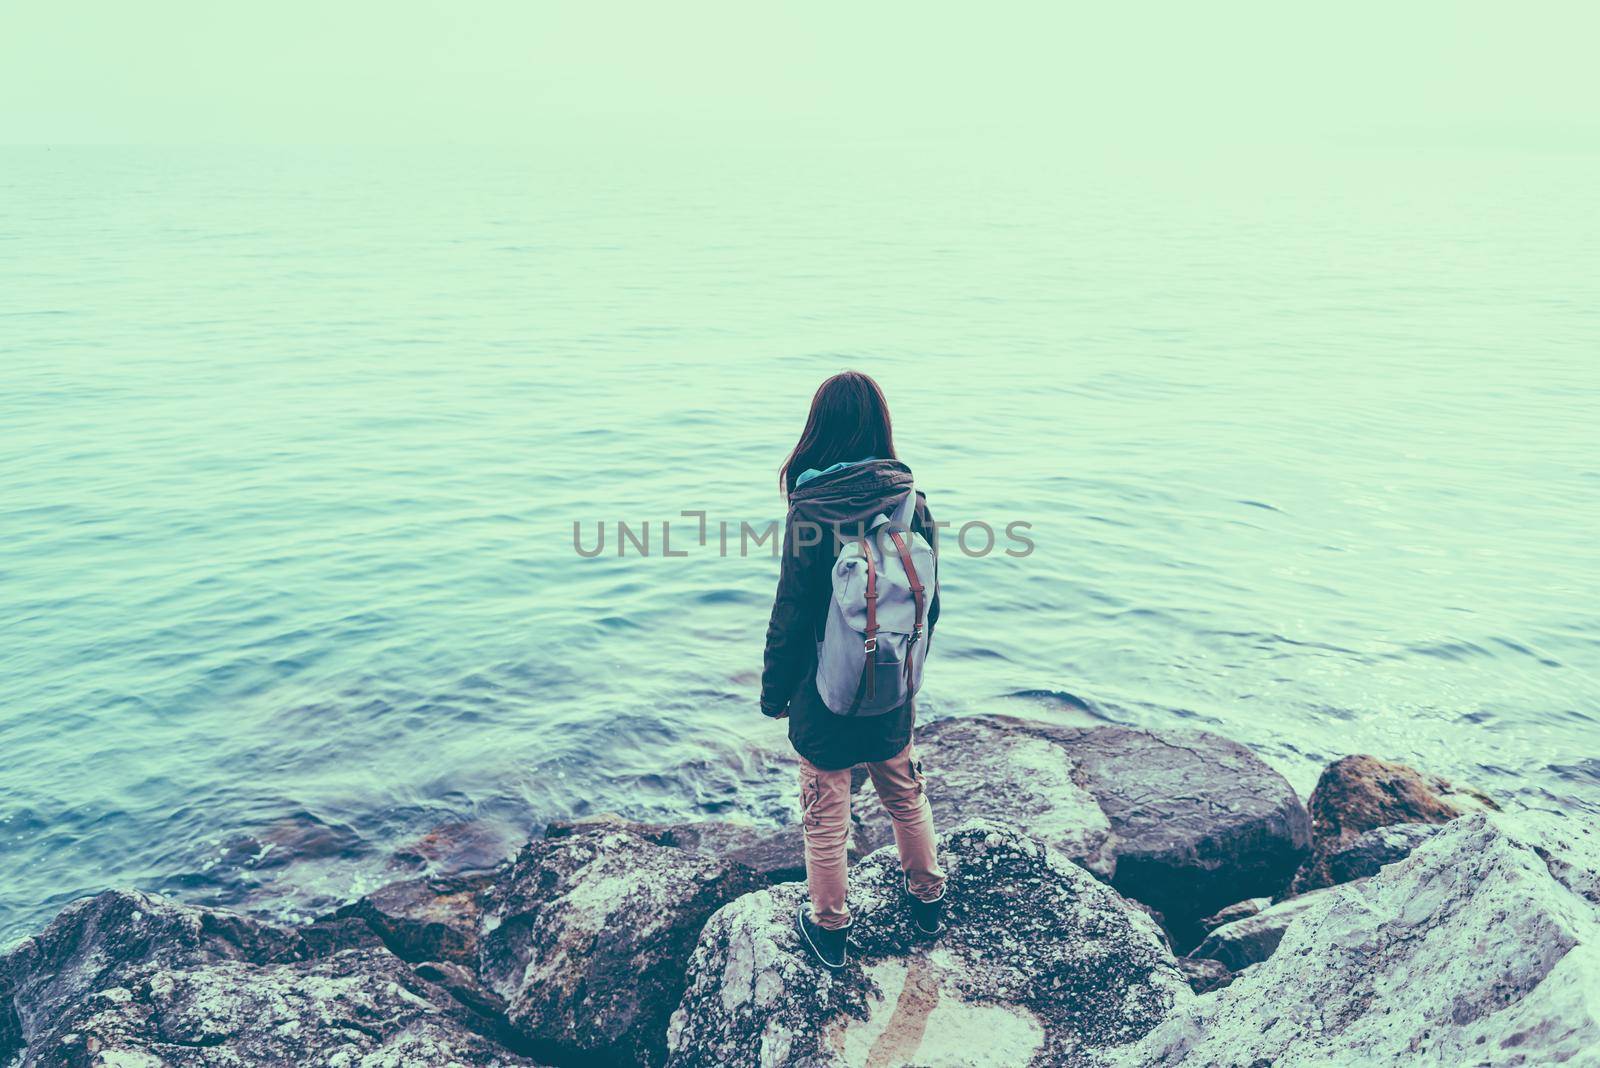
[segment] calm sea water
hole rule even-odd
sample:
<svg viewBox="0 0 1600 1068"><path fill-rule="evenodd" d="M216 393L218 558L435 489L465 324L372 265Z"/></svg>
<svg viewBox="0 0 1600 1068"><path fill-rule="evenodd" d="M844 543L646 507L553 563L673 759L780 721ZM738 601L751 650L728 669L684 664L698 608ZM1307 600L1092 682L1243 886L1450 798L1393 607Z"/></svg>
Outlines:
<svg viewBox="0 0 1600 1068"><path fill-rule="evenodd" d="M1032 523L1030 557L944 555L945 611L927 681L926 716L993 710L1219 731L1248 743L1306 791L1326 760L1371 751L1478 784L1519 804L1600 814L1600 229L1593 157L1375 154L1341 159L1086 160L1027 151L957 152L907 145L737 147L706 143L647 152L3 150L0 183L0 941L29 931L70 898L116 883L304 915L406 869L413 853L448 865L496 854L551 817L613 809L648 818L712 814L784 821L791 806L782 735L755 707L762 638L777 564L767 550L719 555L716 522L764 524L782 514L773 476L820 378L851 365L878 375L893 405L900 447L941 520ZM615 556L615 521L651 525L651 557ZM573 522L608 524L607 555L583 560L572 549ZM702 548L683 510L706 511L714 537ZM670 520L681 557L660 556L660 526Z"/></svg>

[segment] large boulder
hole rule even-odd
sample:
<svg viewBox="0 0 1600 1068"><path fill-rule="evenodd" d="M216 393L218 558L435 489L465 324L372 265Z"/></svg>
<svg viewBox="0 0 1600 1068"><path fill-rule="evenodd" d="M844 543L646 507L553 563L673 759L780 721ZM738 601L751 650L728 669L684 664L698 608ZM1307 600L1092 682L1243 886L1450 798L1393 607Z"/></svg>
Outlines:
<svg viewBox="0 0 1600 1068"><path fill-rule="evenodd" d="M1290 784L1245 747L1211 733L1184 730L1150 731L1115 726L1069 727L999 715L943 719L920 728L916 740L937 822L948 824L975 817L1002 820L1044 840L1088 869L1107 876L1119 891L1160 911L1180 946L1199 940L1198 919L1235 901L1282 891L1308 851L1309 832L1306 812ZM892 826L865 784L854 802L871 846L892 841Z"/></svg>
<svg viewBox="0 0 1600 1068"><path fill-rule="evenodd" d="M529 842L487 900L478 948L478 972L485 986L505 1002L508 1020L542 1055L588 1064L657 1064L664 1059L666 1024L684 988L684 969L704 922L717 908L765 883L754 871L703 854L657 843L614 821L600 821Z"/></svg>
<svg viewBox="0 0 1600 1068"><path fill-rule="evenodd" d="M111 891L69 905L47 928L0 958L0 1063L20 1053L20 1068L99 1066L131 1068L260 1064L394 1065L406 1064L515 1065L531 1063L486 1036L493 1026L435 985L420 979L357 924L290 928L219 910L192 907L136 891Z"/></svg>
<svg viewBox="0 0 1600 1068"><path fill-rule="evenodd" d="M708 921L690 964L688 989L668 1031L672 1066L899 1065L1066 1065L1094 1063L1100 1052L1136 1040L1192 994L1149 918L1055 850L999 824L974 820L945 836L941 859L949 874L947 893L949 929L935 941L919 937L910 923L897 859L892 848L876 852L851 873L852 961L842 973L828 973L801 947L795 915L807 900L803 884L784 884L739 898Z"/></svg>
<svg viewBox="0 0 1600 1068"><path fill-rule="evenodd" d="M1570 820L1537 825L1478 813L1452 822L1408 857L1365 881L1329 889L1288 928L1276 953L1218 992L1187 1003L1136 1047L1119 1053L1115 1063L1136 1066L1392 1064L1482 1065L1595 1064L1600 1036L1600 908L1592 892L1600 862L1593 831Z"/></svg>
<svg viewBox="0 0 1600 1068"><path fill-rule="evenodd" d="M1417 771L1409 766L1366 755L1352 755L1337 760L1324 769L1307 803L1311 819L1312 853L1294 879L1290 893L1349 881L1338 877L1336 857L1349 851L1361 836L1379 828L1403 824L1436 825L1446 823L1469 811L1495 811L1499 806L1483 792ZM1414 846L1421 838L1414 832L1409 832Z"/></svg>
<svg viewBox="0 0 1600 1068"><path fill-rule="evenodd" d="M1208 959L1220 962L1232 971L1238 971L1269 958L1277 948L1290 924L1318 904L1320 895L1327 893L1328 887L1280 902L1215 928L1187 957L1195 959Z"/></svg>

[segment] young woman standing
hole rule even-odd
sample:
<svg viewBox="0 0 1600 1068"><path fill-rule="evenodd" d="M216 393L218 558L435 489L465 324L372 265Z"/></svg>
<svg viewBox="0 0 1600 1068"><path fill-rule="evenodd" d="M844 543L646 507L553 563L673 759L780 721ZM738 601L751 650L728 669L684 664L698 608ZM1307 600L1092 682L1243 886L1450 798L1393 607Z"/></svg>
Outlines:
<svg viewBox="0 0 1600 1068"><path fill-rule="evenodd" d="M820 696L817 683L818 654L834 593L834 571L842 547L871 536L875 520L894 512L911 517L906 529L936 547L935 529L924 499L913 489L911 470L896 457L888 408L879 386L864 373L846 372L827 379L816 392L802 435L781 469L781 483L789 503L778 586L767 634L760 707L765 716L789 719L789 738L800 759L804 847L810 902L795 918L802 940L824 965L836 970L846 965L846 934L851 922L846 899L852 767L865 763L880 800L892 817L895 840L905 877L906 901L918 929L929 936L941 932L945 875L935 856L935 831L912 738L915 710L912 697L890 710L868 715L836 714ZM922 588L917 589L917 615L926 619L926 630L913 640L930 640L940 605L936 574L920 576L931 594L924 608ZM861 546L870 567L873 550ZM876 644L868 633L868 656Z"/></svg>

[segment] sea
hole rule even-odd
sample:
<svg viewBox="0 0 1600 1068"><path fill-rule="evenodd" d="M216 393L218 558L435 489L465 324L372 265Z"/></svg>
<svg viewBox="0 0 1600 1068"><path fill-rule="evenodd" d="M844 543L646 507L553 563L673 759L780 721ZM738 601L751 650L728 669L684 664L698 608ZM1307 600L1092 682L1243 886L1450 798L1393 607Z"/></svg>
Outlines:
<svg viewBox="0 0 1600 1068"><path fill-rule="evenodd" d="M1049 139L981 145L928 138L766 140L756 135L651 142L348 148L0 148L0 944L34 931L70 899L118 885L304 919L403 874L491 863L553 819L615 811L637 819L793 822L796 798L783 728L757 710L763 640L778 567L770 528L785 512L776 474L824 377L851 367L875 375L890 400L898 449L941 523L943 607L918 713L922 720L983 713L1213 731L1247 744L1305 794L1329 760L1367 752L1486 789L1506 806L1600 818L1600 236L1595 155L1537 146L1365 143L1293 152L1187 146L1095 155Z"/></svg>

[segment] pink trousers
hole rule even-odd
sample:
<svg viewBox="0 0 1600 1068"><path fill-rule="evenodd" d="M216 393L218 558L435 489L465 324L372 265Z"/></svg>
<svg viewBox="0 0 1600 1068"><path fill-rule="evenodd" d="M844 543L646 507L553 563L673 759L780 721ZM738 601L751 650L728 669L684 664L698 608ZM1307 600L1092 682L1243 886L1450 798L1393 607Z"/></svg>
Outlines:
<svg viewBox="0 0 1600 1068"><path fill-rule="evenodd" d="M803 817L805 862L814 923L828 930L849 926L850 918L846 899L848 851L851 834L850 807L852 770L820 770L802 757L800 761L801 804ZM866 764L879 799L892 818L895 841L910 892L923 901L934 901L943 895L945 874L937 863L935 833L920 766L912 743L889 760Z"/></svg>

